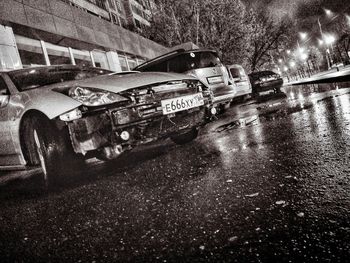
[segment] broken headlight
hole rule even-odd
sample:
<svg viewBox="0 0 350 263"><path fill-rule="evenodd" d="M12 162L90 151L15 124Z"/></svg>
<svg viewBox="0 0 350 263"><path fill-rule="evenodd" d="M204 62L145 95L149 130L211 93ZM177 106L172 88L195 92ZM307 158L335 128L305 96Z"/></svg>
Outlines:
<svg viewBox="0 0 350 263"><path fill-rule="evenodd" d="M87 106L100 106L128 100L128 99L115 93L94 88L80 87L74 87L69 90L68 95L72 98L78 101L84 105Z"/></svg>

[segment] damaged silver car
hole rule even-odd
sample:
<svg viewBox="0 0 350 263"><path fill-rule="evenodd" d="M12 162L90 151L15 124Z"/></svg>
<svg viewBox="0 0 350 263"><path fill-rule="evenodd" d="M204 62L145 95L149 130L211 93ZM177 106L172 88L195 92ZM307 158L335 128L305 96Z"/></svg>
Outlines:
<svg viewBox="0 0 350 263"><path fill-rule="evenodd" d="M167 73L147 73L131 72L127 74L116 74L97 68L82 68L70 65L62 65L31 68L0 73L0 168L20 168L41 166L46 184L54 182L59 174L78 160L94 157L105 160L110 160L116 158L125 151L139 145L163 138L170 137L175 143L182 144L189 142L197 137L199 127L206 123L205 116L210 112L211 98L210 91L198 80L187 75Z"/></svg>

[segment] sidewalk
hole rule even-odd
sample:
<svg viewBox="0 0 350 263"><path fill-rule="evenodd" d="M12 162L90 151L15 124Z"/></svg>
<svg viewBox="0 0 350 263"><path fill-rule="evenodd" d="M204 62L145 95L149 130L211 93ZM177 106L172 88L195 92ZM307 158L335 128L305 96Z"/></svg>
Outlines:
<svg viewBox="0 0 350 263"><path fill-rule="evenodd" d="M320 72L309 77L301 79L295 81L287 82L284 83L284 86L296 85L311 84L326 83L335 82L339 82L350 81L350 65L346 65L345 67L337 68L333 68L327 71Z"/></svg>

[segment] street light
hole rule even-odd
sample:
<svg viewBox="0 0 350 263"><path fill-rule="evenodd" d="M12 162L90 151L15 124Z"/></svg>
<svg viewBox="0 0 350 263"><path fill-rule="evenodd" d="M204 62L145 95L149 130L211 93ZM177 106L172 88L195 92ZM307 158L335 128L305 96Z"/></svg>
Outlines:
<svg viewBox="0 0 350 263"><path fill-rule="evenodd" d="M326 44L325 48L326 52L326 57L327 61L328 69L332 66L332 62L333 63L331 55L329 51L329 45L331 45L332 53L334 52L333 45L333 44L335 41L336 40L334 36L329 34L324 34L320 21L319 17L318 19L318 23L320 31L321 37L323 39L319 40L319 42L320 45ZM333 13L332 11L328 9L324 9L325 12L327 16L331 16ZM334 16L333 20L335 18Z"/></svg>
<svg viewBox="0 0 350 263"><path fill-rule="evenodd" d="M299 54L304 53L305 52L305 48L300 46L299 44L297 51Z"/></svg>
<svg viewBox="0 0 350 263"><path fill-rule="evenodd" d="M327 34L324 35L324 40L327 46L327 50L326 51L328 54L330 62L330 64L333 64L332 57L334 53L333 43L337 40L336 39L333 35ZM329 46L331 47L332 53L332 55L329 50Z"/></svg>
<svg viewBox="0 0 350 263"><path fill-rule="evenodd" d="M349 15L345 15L347 20L348 25L350 26L350 16Z"/></svg>
<svg viewBox="0 0 350 263"><path fill-rule="evenodd" d="M336 40L336 39L333 35L327 34L324 35L324 40L327 45L331 45L332 47L332 45ZM333 47L332 48L333 50Z"/></svg>
<svg viewBox="0 0 350 263"><path fill-rule="evenodd" d="M324 9L325 12L327 16L331 16L333 12L332 11L328 9Z"/></svg>
<svg viewBox="0 0 350 263"><path fill-rule="evenodd" d="M299 34L301 39L304 40L306 39L307 35L308 34L304 32L300 32Z"/></svg>
<svg viewBox="0 0 350 263"><path fill-rule="evenodd" d="M284 61L282 59L278 59L278 62L281 63Z"/></svg>
<svg viewBox="0 0 350 263"><path fill-rule="evenodd" d="M303 53L300 55L301 60L305 60L303 61L307 60L308 56L307 54Z"/></svg>

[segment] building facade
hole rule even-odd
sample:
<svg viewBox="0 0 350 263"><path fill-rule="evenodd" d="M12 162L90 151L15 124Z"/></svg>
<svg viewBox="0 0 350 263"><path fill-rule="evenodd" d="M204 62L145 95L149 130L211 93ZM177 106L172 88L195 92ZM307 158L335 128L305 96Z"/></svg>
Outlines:
<svg viewBox="0 0 350 263"><path fill-rule="evenodd" d="M167 48L126 29L133 22L135 27L137 23L142 23L140 27L149 25L149 20L151 16L152 1L130 0L5 0L0 0L0 70L26 67L36 65L48 65L63 64L90 65L116 71L129 70L146 60L167 52ZM143 12L135 11L143 9ZM138 9L132 6L138 6Z"/></svg>
<svg viewBox="0 0 350 263"><path fill-rule="evenodd" d="M152 18L153 10L155 9L155 5L154 1L148 0L123 0L124 4L125 15L126 15L128 27L134 30L141 31L146 27L150 26L150 22Z"/></svg>

